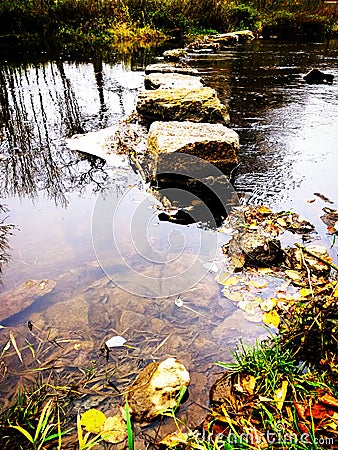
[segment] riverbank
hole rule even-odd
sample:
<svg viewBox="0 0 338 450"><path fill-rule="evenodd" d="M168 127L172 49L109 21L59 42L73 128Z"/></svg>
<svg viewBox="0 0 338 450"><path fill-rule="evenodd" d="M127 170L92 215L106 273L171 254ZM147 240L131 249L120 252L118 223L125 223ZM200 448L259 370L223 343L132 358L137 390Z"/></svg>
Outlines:
<svg viewBox="0 0 338 450"><path fill-rule="evenodd" d="M144 44L173 35L182 39L187 39L191 36L218 32L222 33L244 29L251 29L258 35L283 39L299 39L320 40L328 38L336 33L338 10L336 6L320 2L308 2L306 8L296 2L290 2L287 8L276 4L262 5L262 2L240 3L218 2L214 0L200 2L196 5L190 5L184 1L168 1L147 0L139 3L131 0L112 2L94 2L87 0L77 2L70 0L43 2L35 0L30 2L18 1L13 5L11 0L5 0L0 7L0 50L5 53L11 49L60 52L72 53L80 49L92 53L109 51L121 41L128 48L131 41Z"/></svg>

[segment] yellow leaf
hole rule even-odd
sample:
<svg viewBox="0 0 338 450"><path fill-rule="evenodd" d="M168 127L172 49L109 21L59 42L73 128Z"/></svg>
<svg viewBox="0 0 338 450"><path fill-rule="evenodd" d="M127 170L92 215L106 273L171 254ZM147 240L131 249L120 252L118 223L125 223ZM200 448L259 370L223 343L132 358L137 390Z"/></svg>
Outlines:
<svg viewBox="0 0 338 450"><path fill-rule="evenodd" d="M308 296L313 294L313 290L309 288L302 288L299 293L301 296L302 297L308 297Z"/></svg>
<svg viewBox="0 0 338 450"><path fill-rule="evenodd" d="M106 417L104 413L96 409L91 409L84 412L81 416L81 425L85 427L87 431L93 433L97 434L101 432L101 428L105 422L106 421Z"/></svg>
<svg viewBox="0 0 338 450"><path fill-rule="evenodd" d="M337 298L338 296L338 285L336 285L335 290L333 294L333 297Z"/></svg>
<svg viewBox="0 0 338 450"><path fill-rule="evenodd" d="M271 311L269 312L265 312L263 315L263 322L267 325L269 326L278 328L278 327L280 323L280 317L276 311Z"/></svg>
<svg viewBox="0 0 338 450"><path fill-rule="evenodd" d="M283 218L279 217L281 218L277 218L276 222L282 227L285 227L283 228L287 227L287 225L286 221Z"/></svg>
<svg viewBox="0 0 338 450"><path fill-rule="evenodd" d="M222 284L225 286L234 286L238 284L240 280L238 277L234 276L230 276L221 283Z"/></svg>
<svg viewBox="0 0 338 450"><path fill-rule="evenodd" d="M268 286L268 281L267 281L263 279L259 279L257 280L250 280L250 285L254 287L255 288L259 289L264 288Z"/></svg>
<svg viewBox="0 0 338 450"><path fill-rule="evenodd" d="M272 272L272 269L267 267L263 267L265 268L258 268L257 271L261 274L268 274Z"/></svg>
<svg viewBox="0 0 338 450"><path fill-rule="evenodd" d="M10 339L15 350L19 359L20 359L21 363L23 363L23 361L21 353L17 345L14 334L13 333L11 329L10 332Z"/></svg>
<svg viewBox="0 0 338 450"><path fill-rule="evenodd" d="M282 383L282 387L281 388L276 390L274 394L274 399L276 403L276 406L280 412L281 410L286 397L288 385L288 383L287 381L283 381Z"/></svg>
<svg viewBox="0 0 338 450"><path fill-rule="evenodd" d="M229 272L224 272L222 273L221 273L217 275L216 275L215 279L219 284L223 284L225 280L226 281L230 276L231 278L231 273Z"/></svg>
<svg viewBox="0 0 338 450"><path fill-rule="evenodd" d="M115 415L115 416L107 418L102 427L101 435L104 440L111 443L118 443L124 441L128 435L127 430L127 426L125 420L119 415Z"/></svg>
<svg viewBox="0 0 338 450"><path fill-rule="evenodd" d="M258 212L256 213L265 214L269 214L271 213L271 209L267 207L262 205L263 206L259 206L256 211Z"/></svg>
<svg viewBox="0 0 338 450"><path fill-rule="evenodd" d="M298 281L302 280L302 277L300 272L296 270L285 270L285 274L290 278L293 280Z"/></svg>
<svg viewBox="0 0 338 450"><path fill-rule="evenodd" d="M232 292L230 291L226 288L225 287L222 291L223 295L230 300L238 302L239 301L242 299L242 294L239 292Z"/></svg>

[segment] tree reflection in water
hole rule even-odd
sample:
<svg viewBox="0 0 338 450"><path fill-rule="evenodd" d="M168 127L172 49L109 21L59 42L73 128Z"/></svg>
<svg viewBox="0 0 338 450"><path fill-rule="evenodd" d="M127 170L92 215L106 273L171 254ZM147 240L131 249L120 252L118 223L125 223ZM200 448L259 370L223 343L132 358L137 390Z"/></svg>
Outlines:
<svg viewBox="0 0 338 450"><path fill-rule="evenodd" d="M6 224L6 217L1 217L1 216L5 216L8 211L7 207L0 203L0 282L1 284L1 277L2 269L3 265L8 263L10 258L10 248L8 240L9 236L13 234L13 231L15 227L13 224Z"/></svg>
<svg viewBox="0 0 338 450"><path fill-rule="evenodd" d="M93 111L87 111L79 105L79 100L88 97L88 102L98 102L99 109L94 128L100 128L110 125L114 118L106 103L102 59L95 59L89 68L77 66L80 77L73 81L68 74L70 65L60 60L43 65L39 64L25 65L14 67L8 64L0 64L0 189L1 197L12 196L36 198L41 191L58 205L67 206L67 192L77 190L80 194L89 183L95 192L106 188L107 175L103 169L104 163L97 158L83 157L66 149L65 138L88 131L86 128L93 128L92 119ZM118 119L125 114L126 95L134 94L133 90L121 86L116 80L112 79L112 85L109 89L118 100L117 105L120 111ZM78 86L82 74L83 79L92 84L93 92L81 91ZM95 98L91 100L90 95L94 93Z"/></svg>

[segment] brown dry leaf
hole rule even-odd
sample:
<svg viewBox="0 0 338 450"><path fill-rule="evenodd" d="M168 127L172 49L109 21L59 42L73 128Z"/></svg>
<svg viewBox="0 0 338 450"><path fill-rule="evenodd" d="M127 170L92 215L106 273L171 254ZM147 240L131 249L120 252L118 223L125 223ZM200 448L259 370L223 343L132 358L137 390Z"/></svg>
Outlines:
<svg viewBox="0 0 338 450"><path fill-rule="evenodd" d="M280 317L278 313L274 310L269 312L264 312L263 317L263 322L267 325L273 327L278 328L278 327L280 323Z"/></svg>
<svg viewBox="0 0 338 450"><path fill-rule="evenodd" d="M182 444L185 445L188 443L188 439L189 437L187 433L184 433L180 431L176 431L174 432L169 434L164 437L159 443L161 445L166 447L167 448L174 448L178 445Z"/></svg>
<svg viewBox="0 0 338 450"><path fill-rule="evenodd" d="M124 441L128 436L126 423L124 419L119 414L112 417L108 417L102 427L101 437L107 442L114 443L118 443Z"/></svg>
<svg viewBox="0 0 338 450"><path fill-rule="evenodd" d="M285 379L283 382L282 380L282 385L280 389L277 389L274 394L274 399L276 403L276 407L277 407L279 411L281 411L286 397L288 385L288 383Z"/></svg>
<svg viewBox="0 0 338 450"><path fill-rule="evenodd" d="M337 399L330 394L325 394L319 398L318 397L318 401L332 407L338 408L338 399Z"/></svg>
<svg viewBox="0 0 338 450"><path fill-rule="evenodd" d="M241 376L240 381L241 386L243 390L243 392L249 395L253 395L255 391L256 382L256 378L254 376L247 374L249 375L245 375Z"/></svg>

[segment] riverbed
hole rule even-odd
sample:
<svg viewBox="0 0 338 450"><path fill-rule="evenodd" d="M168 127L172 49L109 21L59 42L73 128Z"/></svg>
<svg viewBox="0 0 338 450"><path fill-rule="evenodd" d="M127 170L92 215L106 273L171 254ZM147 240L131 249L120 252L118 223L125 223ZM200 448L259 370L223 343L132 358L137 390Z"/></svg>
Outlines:
<svg viewBox="0 0 338 450"><path fill-rule="evenodd" d="M39 358L47 366L56 360L56 374L107 370L121 392L146 363L175 355L186 365L191 374L190 396L184 411L190 424L197 425L205 414L210 386L220 372L213 362L231 359L230 351L239 340L250 341L268 334L261 322L251 319L223 294L214 277L227 266L220 247L230 236L199 224L183 225L160 221L161 205L125 156L118 156L108 168L102 160L69 150L69 139L76 135L85 135L81 145L96 146L101 138L89 133L115 126L134 110L138 91L143 88L144 74L142 61L122 58L119 62L101 61L77 62L61 59L20 64L0 63L1 79L1 138L0 167L1 203L8 206L7 222L16 224L14 235L9 237L11 261L3 269L0 293L10 292L28 280L55 280L56 287L24 310L3 320L0 341L5 346L11 329L20 348L43 341ZM256 40L230 49L221 54L192 56L187 62L199 70L206 83L217 90L220 98L229 108L232 126L240 136L240 164L234 177L234 187L241 202L249 204L266 204L275 209L294 210L309 219L318 231L315 240L331 247L332 239L320 217L323 207L337 208L337 149L338 85L306 85L301 77L314 66L338 77L338 42L304 44ZM130 242L129 225L140 210L147 221L143 224L150 250L169 258L182 253L185 257L174 269L181 274L209 242L217 248L210 254L204 250L201 276L183 287L172 285L164 290L152 289L151 281L140 289L132 270L148 280L164 278L163 264L154 264L153 258L138 257L144 250ZM14 395L17 385L32 378L32 370L37 364L30 350L25 348L21 364L13 350L8 374L0 386L4 403ZM106 200L113 197L118 205L114 228L120 251L110 257L108 270L100 259L101 251L110 245L111 211ZM109 408L106 397L117 393L112 389L100 395L87 395L76 405L81 408L99 405L103 409ZM107 362L100 350L105 340L115 335L122 335L127 341L127 346L112 351ZM330 251L335 259L337 251L334 245ZM32 331L26 326L29 321L33 326Z"/></svg>

